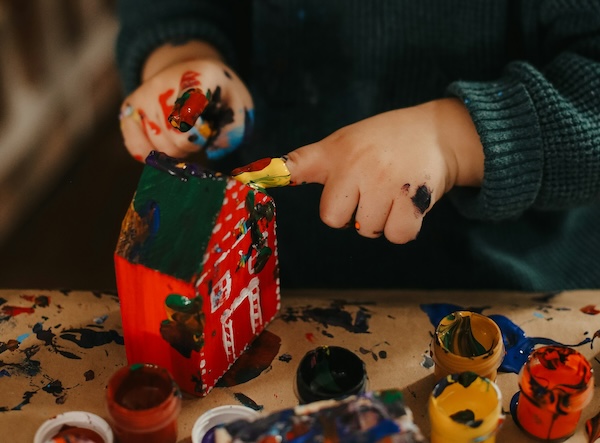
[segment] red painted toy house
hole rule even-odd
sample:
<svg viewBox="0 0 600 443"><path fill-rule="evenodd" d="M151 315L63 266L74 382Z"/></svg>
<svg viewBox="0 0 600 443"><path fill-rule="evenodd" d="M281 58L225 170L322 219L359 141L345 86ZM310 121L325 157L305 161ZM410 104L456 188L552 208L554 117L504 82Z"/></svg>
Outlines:
<svg viewBox="0 0 600 443"><path fill-rule="evenodd" d="M280 306L280 296L275 228L275 208L272 199L263 192L242 184L229 177L210 173L192 164L182 163L154 151L149 156L134 197L123 223L115 254L115 262L126 352L129 363L143 362L156 364L167 368L184 391L201 396L206 394L253 340L275 316Z"/></svg>

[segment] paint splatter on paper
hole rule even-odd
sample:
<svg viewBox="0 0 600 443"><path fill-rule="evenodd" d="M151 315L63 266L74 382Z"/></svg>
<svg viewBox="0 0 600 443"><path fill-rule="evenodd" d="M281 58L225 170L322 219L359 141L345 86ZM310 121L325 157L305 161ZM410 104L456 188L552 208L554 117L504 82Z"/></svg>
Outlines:
<svg viewBox="0 0 600 443"><path fill-rule="evenodd" d="M294 322L298 321L311 322L315 322L327 327L331 326L340 327L352 333L369 333L369 320L371 317L371 312L363 305L372 304L371 302L361 303L349 303L342 300L335 300L331 302L329 307L315 307L311 306L295 307L289 307L284 310L281 315L282 320L286 322ZM350 307L356 308L351 310Z"/></svg>
<svg viewBox="0 0 600 443"><path fill-rule="evenodd" d="M537 345L559 345L563 346L576 347L588 344L592 346L595 338L600 337L600 330L596 331L592 337L587 337L577 343L564 344L550 338L542 337L528 337L522 329L507 317L502 315L489 315L488 317L495 321L501 330L506 351L506 354L499 369L500 372L518 373L530 354ZM431 323L435 327L446 316L453 312L463 310L481 313L485 310L490 308L490 306L475 307L463 307L456 305L444 303L437 303L433 304L424 304L420 305L421 309L427 314Z"/></svg>

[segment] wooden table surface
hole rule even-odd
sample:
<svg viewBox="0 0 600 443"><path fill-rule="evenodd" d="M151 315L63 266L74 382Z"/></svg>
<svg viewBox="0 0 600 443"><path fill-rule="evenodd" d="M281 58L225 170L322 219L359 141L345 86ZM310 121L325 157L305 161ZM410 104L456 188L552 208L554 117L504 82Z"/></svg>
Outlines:
<svg viewBox="0 0 600 443"><path fill-rule="evenodd" d="M548 339L574 347L591 361L596 375L594 398L584 411L576 433L568 442L588 442L584 421L600 413L600 315L594 307L600 308L600 291L578 291L549 294L474 292L389 291L371 290L351 291L283 290L281 312L238 363L225 375L220 386L215 388L204 398L185 396L179 422L179 441L190 443L193 423L204 412L219 405L244 404L267 413L299 404L294 393L294 377L299 360L308 351L320 345L344 346L360 356L366 364L370 389L401 388L423 434L429 435L429 422L426 411L427 401L434 384L433 371L428 357L430 341L434 326L427 313L430 308L442 310L458 307L487 314L504 315L534 343ZM106 419L104 396L107 379L126 362L117 294L80 291L0 290L0 440L20 442L31 442L38 427L47 419L59 413L76 410L92 412ZM517 373L499 373L497 381L502 393L506 420L497 437L497 442L533 442L515 426L509 412L510 400L518 390Z"/></svg>

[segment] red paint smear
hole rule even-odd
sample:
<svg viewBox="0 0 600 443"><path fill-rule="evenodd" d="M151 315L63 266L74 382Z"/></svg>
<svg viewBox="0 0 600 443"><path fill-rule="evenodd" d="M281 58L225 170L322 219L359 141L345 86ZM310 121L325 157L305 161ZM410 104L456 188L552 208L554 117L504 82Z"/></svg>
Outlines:
<svg viewBox="0 0 600 443"><path fill-rule="evenodd" d="M14 316L19 315L24 313L29 314L35 313L34 312L34 308L30 307L23 307L7 306L3 306L2 309L3 313L10 316Z"/></svg>
<svg viewBox="0 0 600 443"><path fill-rule="evenodd" d="M165 124L168 129L176 130L172 126L168 119L168 118L171 113L172 109L172 105L169 105L167 102L174 93L174 89L170 89L159 95L159 103L161 107L165 121Z"/></svg>
<svg viewBox="0 0 600 443"><path fill-rule="evenodd" d="M233 170L231 173L232 176L235 176L245 172L252 172L259 171L269 166L271 162L271 158L264 158L255 161L245 166L239 167Z"/></svg>
<svg viewBox="0 0 600 443"><path fill-rule="evenodd" d="M186 71L182 76L180 82L180 91L182 91L189 88L194 87L201 85L201 83L198 79L200 73L192 71Z"/></svg>
<svg viewBox="0 0 600 443"><path fill-rule="evenodd" d="M161 131L158 125L154 122L149 119L145 113L145 112L140 109L138 112L140 116L142 123L142 127L145 134L148 135L148 126L154 135L159 135Z"/></svg>
<svg viewBox="0 0 600 443"><path fill-rule="evenodd" d="M588 305L583 307L579 310L582 312L589 315L595 315L600 314L600 310L596 309L595 305Z"/></svg>
<svg viewBox="0 0 600 443"><path fill-rule="evenodd" d="M315 337L312 333L309 333L305 334L306 339L312 343L316 342L315 341Z"/></svg>

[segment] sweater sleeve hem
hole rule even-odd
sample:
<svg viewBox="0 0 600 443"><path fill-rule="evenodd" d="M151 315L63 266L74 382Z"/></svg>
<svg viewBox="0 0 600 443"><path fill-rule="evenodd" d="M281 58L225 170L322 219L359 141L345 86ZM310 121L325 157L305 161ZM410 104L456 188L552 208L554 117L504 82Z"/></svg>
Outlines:
<svg viewBox="0 0 600 443"><path fill-rule="evenodd" d="M484 178L481 188L454 188L448 195L461 214L469 218L485 220L498 220L516 218L533 205L541 186L543 169L543 154L540 127L534 105L524 85L516 81L507 80L492 82L476 82L458 81L448 85L447 94L461 99L467 108L472 118L484 149Z"/></svg>

